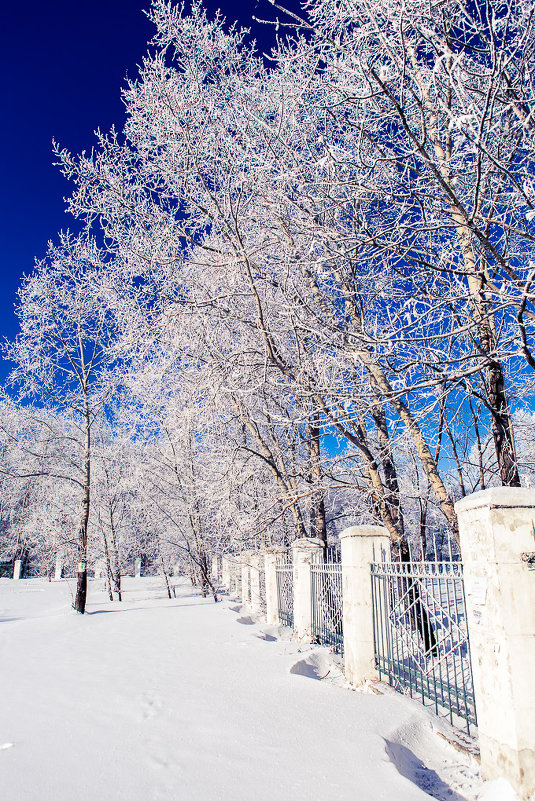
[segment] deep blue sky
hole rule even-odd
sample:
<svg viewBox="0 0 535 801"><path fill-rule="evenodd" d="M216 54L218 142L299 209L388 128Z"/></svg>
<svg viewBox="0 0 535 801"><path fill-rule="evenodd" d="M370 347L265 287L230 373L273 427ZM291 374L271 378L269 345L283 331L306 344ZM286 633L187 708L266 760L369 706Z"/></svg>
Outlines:
<svg viewBox="0 0 535 801"><path fill-rule="evenodd" d="M65 214L63 197L69 193L68 185L52 162L52 137L73 152L90 149L94 141L93 132L97 127L107 131L114 122L120 129L124 118L120 93L126 74L133 78L154 30L141 10L149 6L150 0L33 0L6 3L0 19L0 57L2 81L0 140L1 165L0 252L0 338L15 336L16 320L12 311L21 274L31 272L35 259L44 256L47 242L60 228L75 227L73 218ZM266 0L209 0L204 4L211 12L220 7L229 21L237 19L245 26L252 27L252 14L273 18L273 10ZM273 35L272 28L255 25L254 35L266 50ZM0 379L6 373L0 363Z"/></svg>

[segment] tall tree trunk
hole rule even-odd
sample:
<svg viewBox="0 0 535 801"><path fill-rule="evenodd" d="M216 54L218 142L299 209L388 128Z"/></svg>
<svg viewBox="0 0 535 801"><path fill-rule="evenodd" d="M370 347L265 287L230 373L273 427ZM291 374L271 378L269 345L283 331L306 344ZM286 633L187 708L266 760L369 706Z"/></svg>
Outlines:
<svg viewBox="0 0 535 801"><path fill-rule="evenodd" d="M321 487L322 474L321 465L320 416L318 412L313 413L309 422L309 437L310 479L312 484L318 486L318 488L311 497L310 508L310 536L315 537L322 541L325 555L326 555L327 536L325 503L324 496L324 491Z"/></svg>
<svg viewBox="0 0 535 801"><path fill-rule="evenodd" d="M90 505L91 451L90 424L90 417L86 389L85 396L84 422L85 426L84 457L84 482L82 500L82 511L78 539L78 555L79 559L75 600L73 606L78 613L84 614L86 605L87 589L87 540Z"/></svg>
<svg viewBox="0 0 535 801"><path fill-rule="evenodd" d="M441 142L439 120L433 100L418 64L416 50L410 52L414 75L422 96L422 109L427 113L427 120L422 116L426 136L417 143L418 150L436 176L445 194L456 231L465 269L469 295L468 300L473 315L481 349L485 357L486 390L489 407L492 417L492 432L501 481L504 486L520 487L520 478L517 467L513 431L507 397L505 393L503 367L496 355L498 342L495 329L493 304L486 291L487 270L483 255L478 258L472 238L478 232L469 222L465 209L456 199L451 170L451 131L446 131L447 143L445 151ZM410 136L416 143L418 139L403 117L402 123ZM481 234L479 238L486 248L493 250L487 235ZM436 161L434 165L431 153L427 151L427 142L431 143ZM453 59L451 51L448 56Z"/></svg>
<svg viewBox="0 0 535 801"><path fill-rule="evenodd" d="M199 568L201 579L202 597L206 597L208 589L212 592L215 604L219 599L217 593L217 589L211 577L211 565L205 553L201 553L199 560Z"/></svg>
<svg viewBox="0 0 535 801"><path fill-rule="evenodd" d="M376 401L370 408L370 412L376 426L379 445L381 449L379 458L383 469L384 481L384 503L388 508L390 518L395 528L400 541L404 540L405 535L400 493L396 467L394 461L385 410L378 396Z"/></svg>
<svg viewBox="0 0 535 801"><path fill-rule="evenodd" d="M376 392L384 397L387 403L391 406L402 421L411 437L416 450L438 503L452 531L457 542L459 542L459 534L457 517L452 499L441 477L436 463L415 416L403 400L398 396L381 368L374 360L372 355L364 347L355 352L366 368Z"/></svg>
<svg viewBox="0 0 535 801"><path fill-rule="evenodd" d="M470 398L469 399L469 406L473 420L474 430L476 437L476 442L478 459L479 479L479 489L483 491L486 487L483 457L483 453L480 433L478 424L479 410L477 415L473 408Z"/></svg>
<svg viewBox="0 0 535 801"><path fill-rule="evenodd" d="M169 578L165 565L161 552L159 555L162 574L166 587L169 600L175 595L174 590L172 591L170 583Z"/></svg>
<svg viewBox="0 0 535 801"><path fill-rule="evenodd" d="M491 414L491 426L495 449L499 467L501 481L503 486L520 487L521 483L517 465L512 423L506 394L504 388L504 380L502 366L498 361L490 360L486 370L487 391Z"/></svg>
<svg viewBox="0 0 535 801"><path fill-rule="evenodd" d="M102 526L102 531L105 554L106 562L106 584L109 600L112 601L114 600L112 588L112 569L110 556L108 544L106 534L104 529ZM100 519L100 512L99 514L99 521Z"/></svg>
<svg viewBox="0 0 535 801"><path fill-rule="evenodd" d="M113 553L113 564L111 574L113 584L113 588L117 596L118 601L122 601L121 579L121 575L119 551L115 526L115 522L112 505L109 506L110 513L110 524L111 538Z"/></svg>

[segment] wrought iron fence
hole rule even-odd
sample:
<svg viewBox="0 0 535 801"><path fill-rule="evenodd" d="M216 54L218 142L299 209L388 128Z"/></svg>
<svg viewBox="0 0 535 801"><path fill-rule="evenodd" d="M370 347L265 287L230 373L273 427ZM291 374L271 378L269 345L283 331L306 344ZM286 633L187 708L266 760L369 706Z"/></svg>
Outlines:
<svg viewBox="0 0 535 801"><path fill-rule="evenodd" d="M458 718L463 719L469 734L471 724L477 724L473 689L468 630L466 618L462 562L393 562L383 561L371 564L375 658L380 677L386 676L390 684L401 692L417 697L424 703L434 704L437 715L447 716L452 724L459 724Z"/></svg>
<svg viewBox="0 0 535 801"><path fill-rule="evenodd" d="M251 601L251 569L249 565L242 566L242 600L246 603Z"/></svg>
<svg viewBox="0 0 535 801"><path fill-rule="evenodd" d="M312 637L318 643L331 646L335 652L343 654L342 595L342 568L340 562L328 562L311 565L312 630Z"/></svg>
<svg viewBox="0 0 535 801"><path fill-rule="evenodd" d="M259 563L258 569L259 589L259 598L258 600L261 611L264 613L266 612L266 591L265 568L265 564L264 559L265 558L261 557Z"/></svg>
<svg viewBox="0 0 535 801"><path fill-rule="evenodd" d="M279 620L282 624L293 627L293 567L291 562L287 557L279 559L276 565L277 590L278 604L278 612Z"/></svg>
<svg viewBox="0 0 535 801"><path fill-rule="evenodd" d="M326 554L325 561L331 563L341 563L341 546L339 540L333 544L328 545L326 549Z"/></svg>

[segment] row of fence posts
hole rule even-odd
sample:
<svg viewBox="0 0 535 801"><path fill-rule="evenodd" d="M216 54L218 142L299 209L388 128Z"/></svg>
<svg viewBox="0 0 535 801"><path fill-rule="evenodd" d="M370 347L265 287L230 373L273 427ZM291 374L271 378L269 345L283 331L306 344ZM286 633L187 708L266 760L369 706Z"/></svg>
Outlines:
<svg viewBox="0 0 535 801"><path fill-rule="evenodd" d="M63 578L64 568L64 557L62 553L58 553L55 560L54 579L55 581L59 581ZM94 572L95 578L100 578L104 576L105 570L105 564L103 560L97 560L94 567ZM20 580L22 576L22 561L18 559L14 561L13 576L11 577L15 580ZM134 558L134 570L133 574L135 578L141 577L142 569L142 562L141 558Z"/></svg>
<svg viewBox="0 0 535 801"><path fill-rule="evenodd" d="M505 775L521 798L529 798L535 791L535 584L535 490L511 488L493 488L470 495L456 504L466 593L466 614L470 635L475 699L478 717L478 731L483 779L493 779ZM379 558L390 559L390 542L387 530L376 526L354 526L340 534L343 607L344 669L347 680L354 685L378 679L375 656L370 565ZM279 602L277 592L277 566L288 550L272 548L268 550L225 555L214 562L214 575L231 594L240 597L255 613L263 615L268 624L279 624ZM315 539L299 539L292 544L293 594L293 626L295 639L303 643L312 641L311 566L321 560L322 543Z"/></svg>

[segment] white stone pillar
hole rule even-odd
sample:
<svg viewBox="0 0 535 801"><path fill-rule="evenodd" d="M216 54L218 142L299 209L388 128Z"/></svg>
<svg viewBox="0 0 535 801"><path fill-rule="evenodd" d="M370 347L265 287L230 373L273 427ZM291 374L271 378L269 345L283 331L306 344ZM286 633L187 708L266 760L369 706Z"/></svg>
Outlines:
<svg viewBox="0 0 535 801"><path fill-rule="evenodd" d="M229 557L225 554L222 558L222 582L225 588L230 592L231 582L231 574Z"/></svg>
<svg viewBox="0 0 535 801"><path fill-rule="evenodd" d="M136 558L134 564L134 577L137 578L141 577L141 558Z"/></svg>
<svg viewBox="0 0 535 801"><path fill-rule="evenodd" d="M317 561L321 556L323 545L322 541L316 538L299 538L292 543L293 568L293 595L294 637L300 642L311 642L312 612L311 575L310 566L312 562Z"/></svg>
<svg viewBox="0 0 535 801"><path fill-rule="evenodd" d="M254 613L261 613L262 609L260 593L260 569L259 571L260 560L263 559L263 554L256 552L250 555L249 564L250 562L250 604L251 608Z"/></svg>
<svg viewBox="0 0 535 801"><path fill-rule="evenodd" d="M226 558L228 558L229 573L229 592L231 595L235 594L236 588L236 584L235 571L236 573L235 559L234 555L230 555Z"/></svg>
<svg viewBox="0 0 535 801"><path fill-rule="evenodd" d="M13 578L15 580L20 580L21 568L22 563L20 559L14 561Z"/></svg>
<svg viewBox="0 0 535 801"><path fill-rule="evenodd" d="M492 779L502 776L508 779L522 798L528 798L535 790L535 687L533 674L535 667L535 571L530 569L529 554L535 554L534 522L535 518L535 490L499 487L478 492L459 501L455 507L459 518L460 541L464 569L466 601L483 778Z"/></svg>
<svg viewBox="0 0 535 801"><path fill-rule="evenodd" d="M264 553L265 580L266 602L266 622L271 625L275 625L279 623L278 610L278 601L277 584L276 567L278 555L284 553L284 549L270 549Z"/></svg>
<svg viewBox="0 0 535 801"><path fill-rule="evenodd" d="M388 532L383 526L355 526L346 529L340 534L341 548L343 598L344 670L346 678L351 684L358 685L367 680L378 680L378 675L375 664L370 564L375 560L379 561L383 556L390 559L390 540Z"/></svg>
<svg viewBox="0 0 535 801"><path fill-rule="evenodd" d="M57 581L61 580L63 575L63 555L59 551L56 555L55 566L54 580Z"/></svg>

